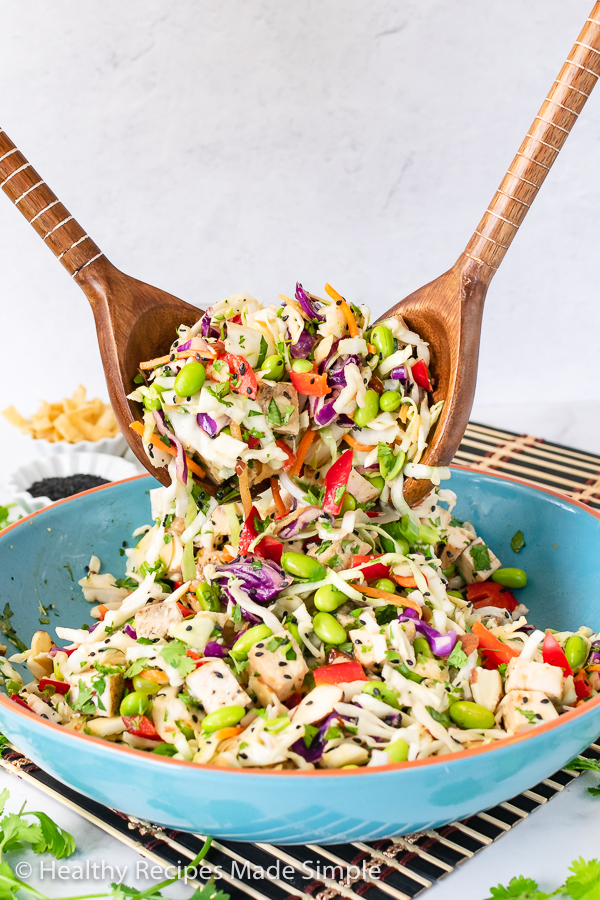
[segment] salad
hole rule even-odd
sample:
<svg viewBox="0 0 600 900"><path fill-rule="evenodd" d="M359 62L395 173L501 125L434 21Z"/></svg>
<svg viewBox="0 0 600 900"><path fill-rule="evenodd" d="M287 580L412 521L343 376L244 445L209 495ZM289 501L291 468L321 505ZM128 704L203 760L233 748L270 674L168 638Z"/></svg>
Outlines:
<svg viewBox="0 0 600 900"><path fill-rule="evenodd" d="M342 450L353 449L355 473L368 478L386 502L392 490L400 500L404 477L429 478L437 484L449 475L449 470L420 465L430 431L440 415L443 402L433 403L428 344L396 317L370 328L370 309L351 305L327 284L327 300L310 295L298 282L294 298L281 296L282 305L262 306L248 294L235 294L208 309L193 327L181 326L168 355L141 362L137 388L128 397L143 406L143 422L134 423L152 463L161 466L170 462L173 479L185 484L188 470L217 488L218 500L278 476L289 493L298 493L290 478L301 474L308 487L321 485L323 473ZM385 479L379 474L384 459Z"/></svg>
<svg viewBox="0 0 600 900"><path fill-rule="evenodd" d="M56 627L59 647L45 631L35 633L30 649L0 661L0 668L12 701L64 727L163 756L224 767L299 770L368 767L449 754L494 742L533 728L590 699L600 691L600 635L583 625L576 633L536 629L517 593L528 580L524 570L505 567L470 522L454 518L455 493L441 486L445 471L419 472L419 459L437 409L419 378L428 361L426 345L394 320L369 330L369 310L319 301L298 287L295 301L286 299L280 313L240 294L207 311L196 326L182 331L168 358L142 364L145 377L132 398L144 403L144 443L159 465L170 459L171 485L150 491L152 522L135 530L136 545L124 551L125 573L105 573L94 555L80 584L94 621L79 628ZM402 496L403 477L420 475L438 483L419 507L410 510ZM26 663L33 679L25 684L13 663Z"/></svg>

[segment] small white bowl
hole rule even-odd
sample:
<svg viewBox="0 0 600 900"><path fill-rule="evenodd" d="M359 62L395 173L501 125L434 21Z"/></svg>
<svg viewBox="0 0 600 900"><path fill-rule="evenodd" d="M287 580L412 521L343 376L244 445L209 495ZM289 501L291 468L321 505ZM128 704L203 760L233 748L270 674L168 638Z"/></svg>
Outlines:
<svg viewBox="0 0 600 900"><path fill-rule="evenodd" d="M51 456L76 453L80 454L85 453L109 455L120 457L125 451L128 445L123 435L119 433L111 438L102 438L97 441L81 441L77 443L71 443L64 441L50 442L44 439L29 438L29 446L31 450L39 452L40 456Z"/></svg>
<svg viewBox="0 0 600 900"><path fill-rule="evenodd" d="M84 452L75 454L67 453L59 453L34 460L20 467L12 473L6 487L27 513L31 513L49 505L54 501L45 496L33 497L27 490L32 484L45 478L70 476L76 474L92 474L110 481L118 481L141 473L138 465L114 455Z"/></svg>

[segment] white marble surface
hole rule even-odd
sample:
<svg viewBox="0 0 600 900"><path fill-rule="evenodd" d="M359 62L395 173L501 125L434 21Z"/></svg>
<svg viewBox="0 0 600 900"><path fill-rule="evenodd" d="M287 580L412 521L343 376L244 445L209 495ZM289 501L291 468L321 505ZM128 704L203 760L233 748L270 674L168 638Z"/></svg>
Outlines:
<svg viewBox="0 0 600 900"><path fill-rule="evenodd" d="M374 5L345 0L284 5L274 0L166 3L162 0L104 0L103 4L5 0L0 31L0 77L4 85L1 124L112 260L127 271L202 306L242 288L269 302L299 279L315 290L329 280L358 302L369 302L377 313L448 267L467 242L591 7L591 0L505 0L501 5L467 0L383 0ZM600 90L590 100L489 292L484 321L475 420L600 452L600 359L593 346L600 327L600 308L596 299L600 185L597 175ZM105 394L92 318L83 296L9 203L0 197L0 291L3 367L0 408L12 402L27 415L44 399L63 396L82 380L93 394ZM519 873L535 876L546 891L561 883L574 856L596 857L600 802L585 793L586 776L427 894L428 900L482 900L490 886ZM0 772L0 786L11 789L11 803L45 810L76 835L79 849L70 866L86 861L128 868L125 881L139 884L136 854L29 786ZM0 472L34 450L0 419ZM68 893L89 893L100 883L70 880ZM65 893L65 885L38 880L31 881L54 896Z"/></svg>

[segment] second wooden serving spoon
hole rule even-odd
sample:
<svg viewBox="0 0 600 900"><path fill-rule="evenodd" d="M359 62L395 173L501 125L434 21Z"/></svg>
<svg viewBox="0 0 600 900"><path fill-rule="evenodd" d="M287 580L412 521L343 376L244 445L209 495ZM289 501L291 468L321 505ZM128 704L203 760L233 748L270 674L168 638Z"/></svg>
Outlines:
<svg viewBox="0 0 600 900"><path fill-rule="evenodd" d="M445 467L452 460L466 428L474 396L483 306L488 286L585 103L600 74L600 0L593 9L549 93L467 247L450 270L398 303L382 319L398 314L431 345L434 399L446 401L421 463ZM112 265L4 132L0 128L0 185L85 293L93 309L110 399L120 426L135 455L164 485L170 481L166 468L154 469L143 448L140 436L129 427L136 417L126 395L133 390L140 361L163 355L169 348L180 324L192 325L199 317L199 309L163 291L125 275ZM419 503L432 487L428 481L407 479L404 491L410 506ZM215 486L205 486L213 494Z"/></svg>

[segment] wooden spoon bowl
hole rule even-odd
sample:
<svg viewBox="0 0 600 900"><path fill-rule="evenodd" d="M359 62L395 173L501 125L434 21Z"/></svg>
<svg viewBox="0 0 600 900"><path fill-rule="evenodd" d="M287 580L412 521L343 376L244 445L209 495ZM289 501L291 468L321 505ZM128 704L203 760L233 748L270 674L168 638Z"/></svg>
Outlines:
<svg viewBox="0 0 600 900"><path fill-rule="evenodd" d="M422 461L425 465L446 466L452 460L466 428L475 390L482 313L487 288L600 74L600 4L598 0L492 201L462 255L448 272L411 294L381 318L401 314L411 329L420 334L431 345L435 400L446 401ZM85 293L93 309L110 399L120 426L134 454L164 485L170 481L166 468L154 469L143 448L141 438L129 426L139 415L127 399L141 360L163 355L175 338L178 325L195 323L201 311L170 294L125 275L114 267L71 215L1 128L0 133L0 185ZM419 503L432 487L427 480L406 479L404 495L411 506ZM204 485L213 494L214 486Z"/></svg>

